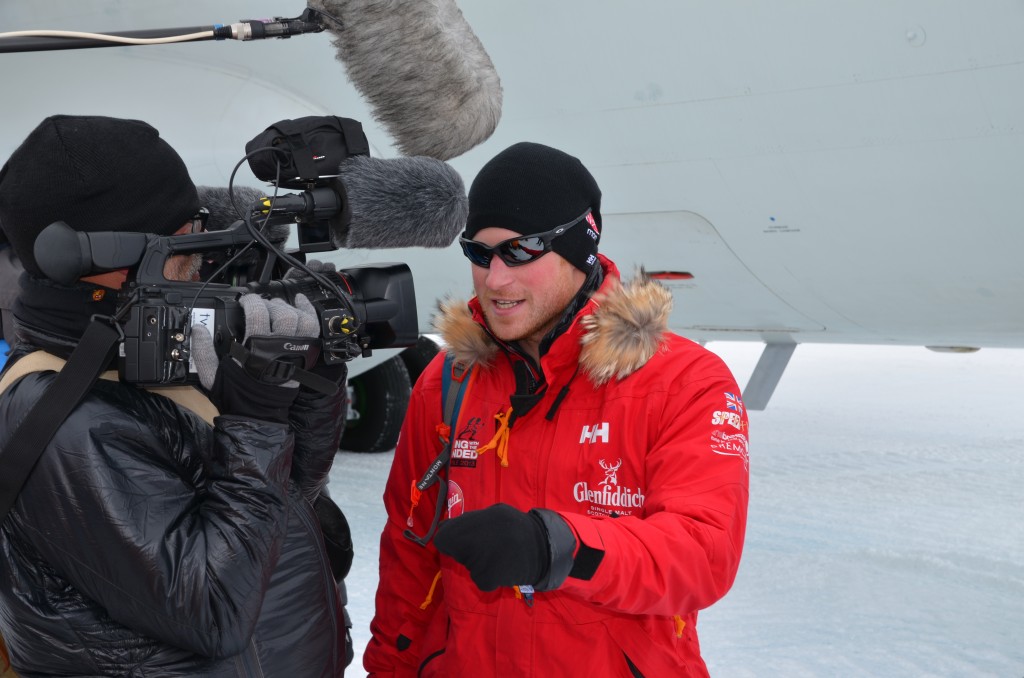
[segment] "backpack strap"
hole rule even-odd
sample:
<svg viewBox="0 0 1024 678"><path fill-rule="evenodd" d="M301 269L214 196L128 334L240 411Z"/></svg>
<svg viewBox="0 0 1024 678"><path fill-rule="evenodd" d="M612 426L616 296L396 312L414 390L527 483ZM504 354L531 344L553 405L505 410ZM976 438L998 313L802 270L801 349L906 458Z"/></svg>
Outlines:
<svg viewBox="0 0 1024 678"><path fill-rule="evenodd" d="M148 391L166 397L182 407L191 411L212 426L214 418L219 415L218 409L203 393L191 386L163 386L156 385L143 387ZM23 376L34 372L45 371L60 372L66 364L65 360L44 351L34 351L18 360L7 369L0 380L0 393ZM119 381L118 371L108 370L99 375L99 379L110 381Z"/></svg>
<svg viewBox="0 0 1024 678"><path fill-rule="evenodd" d="M19 378L31 372L50 370L59 372L57 377L19 423L5 446L0 452L0 465L5 470L0 476L0 523L6 517L32 470L58 429L92 386L99 378L118 379L115 371L101 371L103 366L107 365L119 340L123 337L118 327L94 319L89 325L81 340L66 363L60 358L38 351L26 356L9 366L0 380L0 393ZM216 413L216 408L198 391L188 386L193 395L180 394L190 403L179 403L205 417L199 410ZM153 391L176 400L167 392L171 389L161 388Z"/></svg>
<svg viewBox="0 0 1024 678"><path fill-rule="evenodd" d="M5 469L0 479L0 523L5 518L36 463L62 423L96 381L112 356L117 343L123 336L118 326L93 319L70 357L71 368L60 371L56 379L18 424L0 455L0 465Z"/></svg>
<svg viewBox="0 0 1024 678"><path fill-rule="evenodd" d="M0 381L0 393L4 392L7 388L22 377L34 372L45 371L51 371L58 372L62 370L66 361L54 355L40 350L28 354L18 360L5 370ZM99 375L100 379L114 380L118 378L116 370L108 370Z"/></svg>
<svg viewBox="0 0 1024 678"><path fill-rule="evenodd" d="M455 435L461 403L472 374L472 364L461 361L456 361L453 354L446 352L442 369L442 424L438 426L438 434L442 444L442 450L431 464L418 482L413 482L411 489L411 508L404 536L424 547L429 543L439 523L447 492L447 483L441 473L447 470L450 460L452 443ZM419 538L412 530L412 513L417 506L421 495L436 483L440 483L439 493L432 522L425 535ZM453 383L457 386L452 388Z"/></svg>
<svg viewBox="0 0 1024 678"><path fill-rule="evenodd" d="M472 370L472 365L461 361L456 362L452 354L446 353L442 373L442 392L443 414L442 421L447 422L451 430L455 430L457 423L457 414L460 408L468 377ZM453 392L450 387L454 380L458 386Z"/></svg>

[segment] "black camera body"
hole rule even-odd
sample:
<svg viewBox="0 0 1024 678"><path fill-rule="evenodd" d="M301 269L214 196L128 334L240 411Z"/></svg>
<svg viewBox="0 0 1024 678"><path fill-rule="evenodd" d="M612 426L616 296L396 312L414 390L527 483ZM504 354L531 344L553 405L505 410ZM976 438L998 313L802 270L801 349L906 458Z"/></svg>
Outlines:
<svg viewBox="0 0 1024 678"><path fill-rule="evenodd" d="M232 342L243 343L246 317L238 300L242 294L256 293L294 303L295 294L304 293L316 309L320 325L320 336L312 342L299 343L282 337L277 345L260 344L260 350L265 358L290 361L307 370L318 361L331 364L369 355L372 349L415 346L418 332L412 276L407 264L389 263L361 266L329 274L349 289L347 303L324 291L320 283L312 278L289 278L265 283L253 282L243 287L215 284L164 282L129 285L125 292L136 294L121 325L124 336L119 355L119 373L123 381L142 384L167 384L198 383L189 343L192 325L201 324L211 331L217 356L222 359L228 354Z"/></svg>
<svg viewBox="0 0 1024 678"><path fill-rule="evenodd" d="M247 347L265 359L286 361L308 370L318 361L330 364L370 355L373 349L414 346L419 335L413 280L409 267L403 263L370 264L334 272L283 277L284 259L271 247L260 252L259 279L244 281L255 267L249 262L230 272L234 283L167 281L163 274L164 264L171 255L229 253L250 245L253 237L245 221L239 221L223 231L175 236L144 236L147 240L139 266L121 291L125 314L120 323L124 336L119 355L119 371L122 381L149 385L199 383L190 348L191 327L199 323L210 330L218 357L224 359L234 342L241 344L245 338L245 315L238 300L243 294L255 293L293 303L297 294L304 294L316 310L320 326L319 338L302 344L286 338ZM292 216L274 215L277 220ZM114 237L138 234L109 234Z"/></svg>
<svg viewBox="0 0 1024 678"><path fill-rule="evenodd" d="M256 177L282 187L305 189L298 193L259 198L238 220L223 230L172 236L125 232L78 233L60 221L47 227L36 243L46 275L68 285L89 272L134 269L120 292L117 320L124 337L119 350L119 372L122 381L149 385L199 383L191 351L191 328L198 323L210 329L218 359L223 359L240 343L265 362L290 364L308 370L319 361L329 364L369 355L373 349L414 346L419 334L413 282L409 267L401 263L371 264L330 273L305 267L305 253L339 249L351 219L345 187L335 173L321 175L321 168L337 172L339 162L350 155L369 155L369 146L358 121L328 116L277 122L247 144L247 158ZM319 319L320 335L310 341L284 337L261 338L258 342L246 341L244 312L238 298L250 292L292 303L300 292L312 303ZM164 264L175 255L200 256L215 270L205 281L168 281L164 276ZM297 226L299 250L286 254L263 234L281 225Z"/></svg>
<svg viewBox="0 0 1024 678"><path fill-rule="evenodd" d="M276 186L305 189L296 193L260 197L245 209L241 218L222 230L170 236L131 232L76 232L63 222L52 223L36 238L35 255L46 276L67 286L88 274L127 268L133 271L120 293L116 320L124 337L119 350L119 372L122 381L149 385L199 383L190 342L192 326L202 324L210 330L218 358L223 359L241 344L265 366L285 365L308 370L320 361L328 365L370 355L373 349L410 347L418 340L418 323L413 282L409 267L402 263L371 264L334 272L314 270L305 265L305 253L337 250L347 239L351 217L346 188L337 174L320 174L322 168L337 172L340 161L352 155L368 155L368 144L357 121L329 116L280 121L246 145L247 157L255 176ZM300 292L312 303L319 320L320 334L311 341L282 337L260 338L257 342L245 336L245 313L238 299L249 292L293 303ZM199 256L208 265L206 280L172 281L164 277L165 262L177 255ZM265 233L284 226L297 227L299 250L285 253Z"/></svg>

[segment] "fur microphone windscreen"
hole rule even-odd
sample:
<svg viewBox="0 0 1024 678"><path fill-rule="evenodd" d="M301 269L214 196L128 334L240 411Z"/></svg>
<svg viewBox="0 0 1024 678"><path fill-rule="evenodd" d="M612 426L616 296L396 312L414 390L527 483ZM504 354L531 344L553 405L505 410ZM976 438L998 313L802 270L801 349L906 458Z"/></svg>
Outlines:
<svg viewBox="0 0 1024 678"><path fill-rule="evenodd" d="M452 244L466 223L468 205L464 185L460 175L449 164L431 157L406 157L379 159L366 156L353 156L340 163L338 178L345 188L351 214L351 221L344 238L338 245L348 248L378 249L385 248L423 247L442 248Z"/></svg>
<svg viewBox="0 0 1024 678"><path fill-rule="evenodd" d="M233 187L235 204L232 204L227 187L197 186L197 190L201 205L209 210L209 215L206 227L208 231L222 230L232 225L236 220L241 219L245 211L250 209L267 193L263 189L241 186ZM288 224L273 224L266 230L266 235L271 242L279 247L283 247L287 241L292 229ZM243 214L239 214L238 210L242 210Z"/></svg>
<svg viewBox="0 0 1024 678"><path fill-rule="evenodd" d="M459 156L491 136L500 119L502 100L500 80L488 54L453 0L404 0L384 3L377 0L312 0L310 6L325 13L325 22L334 37L333 43L351 81L372 107L376 119L391 135L402 154L447 160Z"/></svg>

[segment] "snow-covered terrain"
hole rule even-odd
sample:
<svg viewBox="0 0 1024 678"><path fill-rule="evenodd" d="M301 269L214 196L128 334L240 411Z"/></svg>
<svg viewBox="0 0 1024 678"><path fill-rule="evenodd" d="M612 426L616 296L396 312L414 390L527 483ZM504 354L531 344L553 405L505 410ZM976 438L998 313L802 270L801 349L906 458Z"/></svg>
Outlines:
<svg viewBox="0 0 1024 678"><path fill-rule="evenodd" d="M751 505L744 558L735 586L724 599L701 615L700 632L705 660L715 678L774 677L1024 677L1024 351L987 349L972 355L935 354L922 348L800 345L766 411L751 413ZM392 455L340 453L333 469L330 494L342 505L353 527L357 556L348 583L357 655L348 675L362 675L361 653L367 641L377 578L377 542L384 519L380 498ZM742 386L759 358L759 345L715 342L707 347L725 358Z"/></svg>

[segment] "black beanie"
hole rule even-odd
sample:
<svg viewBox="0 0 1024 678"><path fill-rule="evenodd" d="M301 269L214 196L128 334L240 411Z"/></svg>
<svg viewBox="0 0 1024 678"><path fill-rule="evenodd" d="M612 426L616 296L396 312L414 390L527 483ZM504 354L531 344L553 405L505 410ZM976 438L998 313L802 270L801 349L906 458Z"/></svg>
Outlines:
<svg viewBox="0 0 1024 678"><path fill-rule="evenodd" d="M545 232L583 216L589 208L592 217L571 228L552 242L551 248L581 271L588 272L597 264L596 256L602 223L600 211L601 192L594 178L578 159L561 151L538 143L520 142L504 150L483 166L473 181L468 195L469 213L464 237L471 238L482 229L490 227L504 228L525 235Z"/></svg>
<svg viewBox="0 0 1024 678"><path fill-rule="evenodd" d="M181 158L160 136L156 129L142 121L96 116L57 115L45 118L13 153L0 171L0 224L14 251L30 273L42 276L34 257L33 246L39 233L54 221L64 221L74 230L82 232L111 231L128 231L168 235L182 227L200 208L197 191Z"/></svg>

